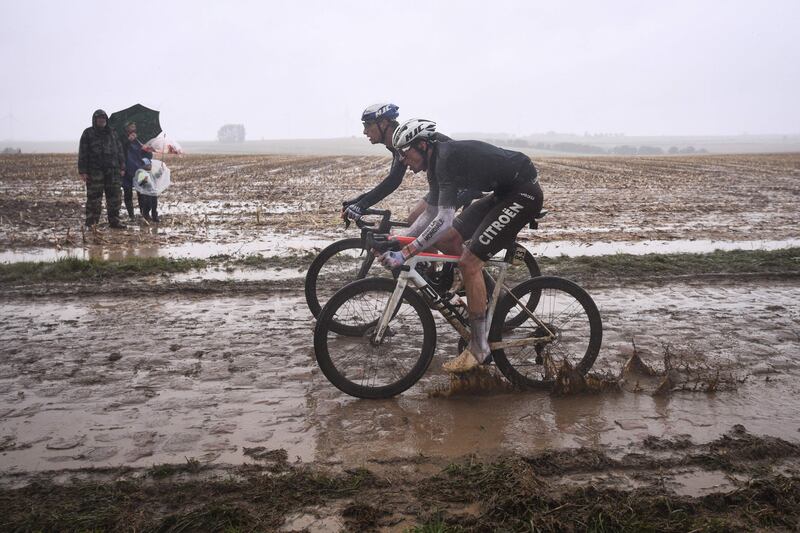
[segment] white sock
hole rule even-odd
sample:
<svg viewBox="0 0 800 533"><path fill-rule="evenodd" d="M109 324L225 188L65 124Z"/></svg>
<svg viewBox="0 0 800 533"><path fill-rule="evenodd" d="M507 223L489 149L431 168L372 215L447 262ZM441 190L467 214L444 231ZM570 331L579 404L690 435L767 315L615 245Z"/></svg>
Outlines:
<svg viewBox="0 0 800 533"><path fill-rule="evenodd" d="M470 316L471 337L468 348L481 364L491 352L488 342L488 334L485 313L480 315Z"/></svg>

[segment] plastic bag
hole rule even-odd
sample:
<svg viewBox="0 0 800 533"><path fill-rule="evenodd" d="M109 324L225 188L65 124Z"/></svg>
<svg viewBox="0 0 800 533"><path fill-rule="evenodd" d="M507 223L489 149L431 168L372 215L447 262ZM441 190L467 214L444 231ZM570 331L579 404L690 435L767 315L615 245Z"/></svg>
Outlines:
<svg viewBox="0 0 800 533"><path fill-rule="evenodd" d="M150 196L157 196L163 193L171 184L170 171L166 164L159 160L152 160L150 170L141 169L136 172L133 179L133 185L138 193Z"/></svg>

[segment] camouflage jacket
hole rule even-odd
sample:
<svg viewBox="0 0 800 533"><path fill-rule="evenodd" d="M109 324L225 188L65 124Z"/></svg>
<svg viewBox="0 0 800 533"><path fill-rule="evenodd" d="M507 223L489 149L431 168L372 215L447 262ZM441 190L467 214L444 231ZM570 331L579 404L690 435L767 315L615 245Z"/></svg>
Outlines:
<svg viewBox="0 0 800 533"><path fill-rule="evenodd" d="M84 130L79 143L78 165L79 173L84 174L99 171L119 171L125 169L125 155L116 132L107 126L103 129L92 126Z"/></svg>

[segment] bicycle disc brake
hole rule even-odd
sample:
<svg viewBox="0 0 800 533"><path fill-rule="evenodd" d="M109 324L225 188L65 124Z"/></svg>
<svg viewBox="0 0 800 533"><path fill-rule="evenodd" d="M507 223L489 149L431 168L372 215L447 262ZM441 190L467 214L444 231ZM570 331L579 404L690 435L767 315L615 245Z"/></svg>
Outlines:
<svg viewBox="0 0 800 533"><path fill-rule="evenodd" d="M377 330L377 325L367 328L363 336L369 340L370 345L375 346L380 346L388 338L394 337L396 334L391 327L392 326L387 326L382 339L381 343L376 343L375 338Z"/></svg>

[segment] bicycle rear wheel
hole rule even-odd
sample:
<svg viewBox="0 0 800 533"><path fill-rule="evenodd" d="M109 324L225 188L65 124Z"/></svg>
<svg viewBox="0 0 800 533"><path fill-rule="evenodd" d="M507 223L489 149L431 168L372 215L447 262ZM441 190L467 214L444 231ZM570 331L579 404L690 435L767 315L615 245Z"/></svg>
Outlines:
<svg viewBox="0 0 800 533"><path fill-rule="evenodd" d="M321 310L315 329L314 338L315 355L320 368L328 380L346 394L361 398L388 398L403 392L415 384L424 374L433 358L436 342L436 329L432 314L420 296L409 288L405 290L381 343L377 344L373 341L376 326L396 286L396 280L380 278L368 278L350 283L335 294ZM338 335L332 325L348 327L359 335Z"/></svg>
<svg viewBox="0 0 800 533"><path fill-rule="evenodd" d="M538 264L534 256L523 246L518 243L516 245L524 250L524 256L522 261L517 261L508 267L504 283L507 287L512 288L521 283L529 279L541 276L541 272ZM509 330L521 325L525 322L527 315L518 305L514 312L509 312L506 316L504 323L504 329ZM535 309L538 299L538 294L531 293L526 296L526 306L530 309ZM500 300L507 295L507 291L502 289L498 300Z"/></svg>
<svg viewBox="0 0 800 533"><path fill-rule="evenodd" d="M541 342L492 350L492 356L500 371L515 385L526 388L549 388L555 380L557 372L565 361L582 374L586 374L594 363L602 342L602 321L596 305L589 295L578 285L568 280L555 277L538 277L519 284L498 303L489 336L490 343L508 341L541 338ZM512 329L507 329L505 325L509 314L523 315L524 321ZM539 321L535 321L521 306L527 306Z"/></svg>
<svg viewBox="0 0 800 533"><path fill-rule="evenodd" d="M333 294L349 282L367 277L390 277L391 273L385 269L377 262L372 254L363 250L361 238L351 238L335 242L323 249L310 265L305 278L305 295L308 306L315 318L319 315L322 307Z"/></svg>

